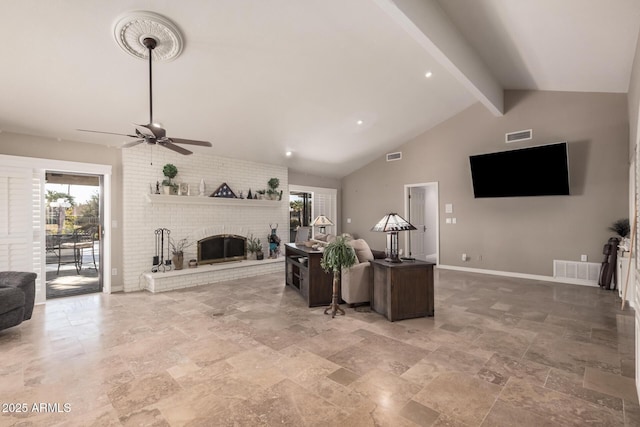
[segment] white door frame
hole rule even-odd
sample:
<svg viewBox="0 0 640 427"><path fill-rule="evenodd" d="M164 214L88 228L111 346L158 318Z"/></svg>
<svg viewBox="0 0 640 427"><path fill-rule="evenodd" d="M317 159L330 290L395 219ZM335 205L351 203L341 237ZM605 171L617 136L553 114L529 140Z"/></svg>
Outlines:
<svg viewBox="0 0 640 427"><path fill-rule="evenodd" d="M440 204L439 199L439 182L427 182L423 183L405 184L404 187L404 214L407 219L409 215L409 192L411 187L430 187L435 190L437 203L436 212L436 265L439 265L440 246L439 215L439 208ZM409 245L409 239L404 239L405 253L409 254L410 250Z"/></svg>
<svg viewBox="0 0 640 427"><path fill-rule="evenodd" d="M0 155L0 164L6 164L15 167L20 167L33 170L53 170L61 172L82 173L103 176L103 199L104 203L103 228L103 248L104 252L103 257L103 293L111 293L111 187L112 165L106 165L36 158L6 155ZM40 295L46 296L46 280L41 280L41 286ZM41 241L44 246L45 240L45 227L41 228ZM42 256L42 263L47 262ZM43 303L46 301L42 300L35 303ZM42 204L44 207L44 200Z"/></svg>

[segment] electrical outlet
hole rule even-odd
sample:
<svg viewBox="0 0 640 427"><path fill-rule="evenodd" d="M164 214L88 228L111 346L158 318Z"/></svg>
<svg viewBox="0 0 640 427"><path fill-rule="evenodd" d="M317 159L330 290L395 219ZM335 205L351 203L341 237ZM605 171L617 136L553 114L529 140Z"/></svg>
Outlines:
<svg viewBox="0 0 640 427"><path fill-rule="evenodd" d="M468 254L464 253L462 255L462 261L467 261L468 257L467 259L467 255Z"/></svg>
<svg viewBox="0 0 640 427"><path fill-rule="evenodd" d="M583 255L585 254L581 255L581 261L583 262L587 262L588 258L587 255Z"/></svg>
<svg viewBox="0 0 640 427"><path fill-rule="evenodd" d="M117 276L118 273L117 268L112 268L112 276Z"/></svg>

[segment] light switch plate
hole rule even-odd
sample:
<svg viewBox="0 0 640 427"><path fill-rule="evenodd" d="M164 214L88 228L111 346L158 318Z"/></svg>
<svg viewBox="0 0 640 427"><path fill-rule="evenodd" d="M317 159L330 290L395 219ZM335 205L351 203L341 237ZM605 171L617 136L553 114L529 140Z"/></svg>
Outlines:
<svg viewBox="0 0 640 427"><path fill-rule="evenodd" d="M447 223L445 224L451 224L451 218L446 218L445 222Z"/></svg>

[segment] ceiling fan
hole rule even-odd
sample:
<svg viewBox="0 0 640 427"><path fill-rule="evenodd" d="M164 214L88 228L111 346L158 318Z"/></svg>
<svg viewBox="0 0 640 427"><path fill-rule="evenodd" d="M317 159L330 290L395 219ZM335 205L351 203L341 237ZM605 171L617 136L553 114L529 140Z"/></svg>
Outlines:
<svg viewBox="0 0 640 427"><path fill-rule="evenodd" d="M153 107L152 84L152 52L157 45L156 39L150 37L146 37L141 41L148 51L149 71L149 94L150 120L148 124L144 125L140 125L134 124L135 128L135 134L124 134L82 129L78 129L78 131L108 134L125 136L137 139L124 144L121 148L128 148L143 143L161 146L184 155L189 155L193 152L175 144L183 144L199 146L212 147L211 142L176 138L170 138L166 136L166 130L153 122Z"/></svg>

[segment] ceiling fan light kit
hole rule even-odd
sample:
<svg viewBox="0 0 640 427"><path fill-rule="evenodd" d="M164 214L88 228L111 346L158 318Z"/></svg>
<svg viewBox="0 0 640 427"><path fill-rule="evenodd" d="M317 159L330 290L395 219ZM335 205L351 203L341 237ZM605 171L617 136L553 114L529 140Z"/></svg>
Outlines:
<svg viewBox="0 0 640 427"><path fill-rule="evenodd" d="M135 124L135 135L79 129L83 131L99 133L113 134L135 138L136 140L123 144L121 148L129 148L145 142L152 145L158 145L184 155L192 154L192 152L176 144L183 144L209 147L213 146L210 142L166 137L166 130L153 121L152 61L169 61L176 58L182 52L183 42L182 37L178 29L172 22L160 15L150 12L132 12L122 16L118 19L114 28L114 36L119 46L127 53L137 58L147 60L149 64L149 123L145 125Z"/></svg>

